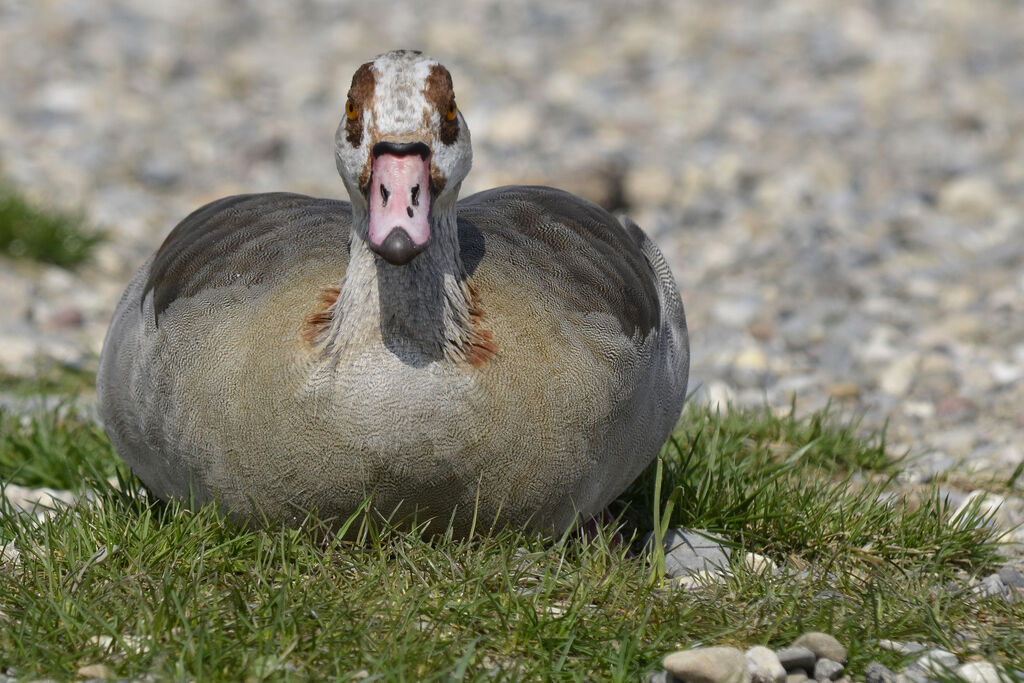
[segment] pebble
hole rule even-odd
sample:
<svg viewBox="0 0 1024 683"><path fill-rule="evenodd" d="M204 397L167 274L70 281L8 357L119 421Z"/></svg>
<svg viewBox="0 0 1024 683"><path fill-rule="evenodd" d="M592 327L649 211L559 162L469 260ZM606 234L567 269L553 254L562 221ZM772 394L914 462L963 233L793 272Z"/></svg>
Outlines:
<svg viewBox="0 0 1024 683"><path fill-rule="evenodd" d="M897 683L897 674L888 668L881 664L873 661L868 664L864 673L865 683Z"/></svg>
<svg viewBox="0 0 1024 683"><path fill-rule="evenodd" d="M955 179L945 184L940 191L939 206L944 210L953 213L966 220L984 221L992 218L999 204L999 197L996 189L990 179L979 177L966 177Z"/></svg>
<svg viewBox="0 0 1024 683"><path fill-rule="evenodd" d="M764 352L758 348L750 348L742 351L735 358L732 365L731 376L735 385L741 388L755 388L763 386L768 378L768 360Z"/></svg>
<svg viewBox="0 0 1024 683"><path fill-rule="evenodd" d="M698 590L710 586L723 583L727 575L719 570L708 571L707 569L694 572L688 572L672 578L672 584L679 587L689 590Z"/></svg>
<svg viewBox="0 0 1024 683"><path fill-rule="evenodd" d="M745 654L753 683L782 683L786 680L787 674L778 657L774 651L764 646L756 646L747 650Z"/></svg>
<svg viewBox="0 0 1024 683"><path fill-rule="evenodd" d="M798 646L792 646L783 648L777 651L777 655L782 665L786 671L792 672L798 669L807 672L813 670L816 659L815 653L806 647Z"/></svg>
<svg viewBox="0 0 1024 683"><path fill-rule="evenodd" d="M743 564L746 569L753 574L763 575L776 573L779 569L775 562L766 556L757 553L747 552L743 558Z"/></svg>
<svg viewBox="0 0 1024 683"><path fill-rule="evenodd" d="M879 384L880 388L887 393L894 396L903 396L907 394L916 376L919 359L914 352L895 360L886 367L881 376Z"/></svg>
<svg viewBox="0 0 1024 683"><path fill-rule="evenodd" d="M956 668L956 675L966 683L1010 683L1011 679L1000 671L995 665L988 661L966 662Z"/></svg>
<svg viewBox="0 0 1024 683"><path fill-rule="evenodd" d="M976 585L972 587L972 592L980 597L1001 597L1008 594L1007 588L998 573L994 573L984 578Z"/></svg>
<svg viewBox="0 0 1024 683"><path fill-rule="evenodd" d="M956 655L940 648L936 648L927 651L904 670L904 675L910 675L914 676L921 675L927 677L931 676L946 675L958 665L959 661Z"/></svg>
<svg viewBox="0 0 1024 683"><path fill-rule="evenodd" d="M997 522L1006 504L1006 497L979 489L975 489L969 493L962 503L953 513L950 518L950 523L955 523L959 520L971 509L976 509L981 518L978 523L993 524Z"/></svg>
<svg viewBox="0 0 1024 683"><path fill-rule="evenodd" d="M91 664L80 667L76 672L79 677L87 679L112 679L117 677L110 667L104 664Z"/></svg>
<svg viewBox="0 0 1024 683"><path fill-rule="evenodd" d="M844 664L847 660L847 650L833 635L821 632L809 632L802 635L792 643L792 647L802 647L811 651L816 657L829 659Z"/></svg>
<svg viewBox="0 0 1024 683"><path fill-rule="evenodd" d="M1024 572L1009 566L1005 566L998 571L998 575L1000 578L1004 585L1019 588L1024 588Z"/></svg>
<svg viewBox="0 0 1024 683"><path fill-rule="evenodd" d="M836 680L841 676L844 670L844 665L836 661L822 657L816 660L814 668L814 677L816 681Z"/></svg>
<svg viewBox="0 0 1024 683"><path fill-rule="evenodd" d="M752 680L747 667L747 661L742 651L732 647L708 647L675 652L664 657L662 663L665 670L677 679L686 683L746 683Z"/></svg>
<svg viewBox="0 0 1024 683"><path fill-rule="evenodd" d="M15 547L13 543L8 543L0 548L0 567L7 568L12 568L17 566L21 560L21 554L17 547Z"/></svg>
<svg viewBox="0 0 1024 683"><path fill-rule="evenodd" d="M908 655L913 654L927 650L928 646L922 643L909 641L898 641L887 639L879 639L878 646L882 649L892 651L902 655Z"/></svg>
<svg viewBox="0 0 1024 683"><path fill-rule="evenodd" d="M714 536L704 532L682 529L669 529L662 540L665 551L665 568L667 577L679 577L706 572L710 574L720 574L728 570L730 551L722 539L715 540ZM650 548L653 541L653 534L648 534L644 540L644 547Z"/></svg>
<svg viewBox="0 0 1024 683"><path fill-rule="evenodd" d="M72 505L76 502L77 497L72 491L64 491L41 487L35 488L22 486L7 482L3 488L3 494L7 501L14 509L41 516L51 514L59 508Z"/></svg>

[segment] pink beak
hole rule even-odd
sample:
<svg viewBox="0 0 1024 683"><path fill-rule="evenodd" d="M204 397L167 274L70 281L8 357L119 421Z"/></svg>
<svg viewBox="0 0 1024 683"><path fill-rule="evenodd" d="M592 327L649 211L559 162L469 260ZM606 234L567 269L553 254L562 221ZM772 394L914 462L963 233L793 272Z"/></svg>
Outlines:
<svg viewBox="0 0 1024 683"><path fill-rule="evenodd" d="M379 154L375 146L369 192L369 247L392 265L405 265L428 246L431 237L430 218L431 203L429 154L412 153L396 154L386 148L387 143L377 143L383 148Z"/></svg>

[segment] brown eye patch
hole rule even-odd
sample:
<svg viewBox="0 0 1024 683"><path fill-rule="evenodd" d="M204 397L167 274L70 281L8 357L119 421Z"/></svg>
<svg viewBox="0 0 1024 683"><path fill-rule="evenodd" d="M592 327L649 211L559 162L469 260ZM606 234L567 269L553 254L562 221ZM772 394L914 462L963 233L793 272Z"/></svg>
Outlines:
<svg viewBox="0 0 1024 683"><path fill-rule="evenodd" d="M454 95L451 75L444 66L437 64L431 68L430 74L427 79L424 94L427 100L440 115L440 125L439 136L442 143L446 145L451 145L458 139L459 125L457 116L448 117L448 112L454 110Z"/></svg>
<svg viewBox="0 0 1024 683"><path fill-rule="evenodd" d="M363 129L363 119L361 115L351 116L349 110L350 105L358 113L363 111L373 100L375 85L375 76L372 70L372 63L364 63L354 74L348 95L349 99L346 108L346 140L354 147L359 147L362 141Z"/></svg>

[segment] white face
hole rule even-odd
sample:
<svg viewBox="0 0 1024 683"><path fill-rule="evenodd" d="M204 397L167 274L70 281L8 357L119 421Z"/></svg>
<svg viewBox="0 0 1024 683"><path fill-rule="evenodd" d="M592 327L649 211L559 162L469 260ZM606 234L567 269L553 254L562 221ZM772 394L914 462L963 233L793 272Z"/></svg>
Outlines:
<svg viewBox="0 0 1024 683"><path fill-rule="evenodd" d="M370 192L370 178L374 163L373 148L376 143L422 143L429 147L429 171L433 205L454 203L461 183L471 168L472 154L469 130L455 103L450 74L436 61L417 52L400 50L386 53L361 66L353 77L345 112L337 131L335 145L336 163L356 211L365 214Z"/></svg>

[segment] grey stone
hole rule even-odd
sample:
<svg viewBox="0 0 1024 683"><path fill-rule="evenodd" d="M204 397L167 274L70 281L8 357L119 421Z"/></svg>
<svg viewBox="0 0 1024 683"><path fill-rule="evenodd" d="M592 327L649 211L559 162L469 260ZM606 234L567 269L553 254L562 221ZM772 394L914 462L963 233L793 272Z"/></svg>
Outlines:
<svg viewBox="0 0 1024 683"><path fill-rule="evenodd" d="M956 674L967 683L1008 683L1011 679L1006 675L1000 672L998 668L992 663L988 661L977 661L965 663L956 668Z"/></svg>
<svg viewBox="0 0 1024 683"><path fill-rule="evenodd" d="M814 678L818 681L829 681L838 679L842 674L845 668L843 664L825 657L820 657L816 662L814 668Z"/></svg>
<svg viewBox="0 0 1024 683"><path fill-rule="evenodd" d="M897 679L897 674L888 668L878 662L872 661L867 666L864 673L865 679L865 683L896 683Z"/></svg>
<svg viewBox="0 0 1024 683"><path fill-rule="evenodd" d="M753 683L784 683L786 676L786 671L775 652L765 646L756 646L747 650L745 654Z"/></svg>
<svg viewBox="0 0 1024 683"><path fill-rule="evenodd" d="M915 672L919 672L928 677L947 674L953 670L959 663L957 656L950 652L940 648L934 648L926 652L912 663L905 671L905 675L908 671Z"/></svg>
<svg viewBox="0 0 1024 683"><path fill-rule="evenodd" d="M786 683L802 683L805 681L811 680L803 669L796 669L786 675Z"/></svg>
<svg viewBox="0 0 1024 683"><path fill-rule="evenodd" d="M1004 585L1019 588L1024 588L1024 573L1019 570L1012 567L1007 566L1002 568L998 571L998 575Z"/></svg>
<svg viewBox="0 0 1024 683"><path fill-rule="evenodd" d="M935 681L931 672L924 670L915 663L908 666L900 673L897 681L900 683L934 683Z"/></svg>
<svg viewBox="0 0 1024 683"><path fill-rule="evenodd" d="M713 309L713 314L716 321L733 327L742 328L751 323L757 315L763 305L762 299L755 292L721 299L715 302Z"/></svg>
<svg viewBox="0 0 1024 683"><path fill-rule="evenodd" d="M994 573L982 579L977 585L972 588L972 592L979 597L1002 597L1007 591L1001 577L998 573Z"/></svg>
<svg viewBox="0 0 1024 683"><path fill-rule="evenodd" d="M813 671L816 656L813 651L806 647L798 646L792 646L777 650L776 654L780 662L787 672L792 672L798 669L808 672Z"/></svg>
<svg viewBox="0 0 1024 683"><path fill-rule="evenodd" d="M675 652L664 657L662 663L667 672L684 683L750 683L751 675L747 667L747 660L743 652L736 648L728 647L707 647Z"/></svg>
<svg viewBox="0 0 1024 683"><path fill-rule="evenodd" d="M932 481L937 475L947 472L958 463L958 459L954 458L943 452L933 452L907 462L905 471L900 473L900 479L909 483L923 484Z"/></svg>
<svg viewBox="0 0 1024 683"><path fill-rule="evenodd" d="M681 529L669 529L663 540L665 551L665 563L666 575L670 577L678 577L701 572L720 572L728 570L730 551L725 545L707 537L703 532ZM644 540L644 546L650 550L654 534L648 534Z"/></svg>
<svg viewBox="0 0 1024 683"><path fill-rule="evenodd" d="M887 639L880 639L878 642L879 647L885 650L896 652L902 655L909 655L924 651L928 649L928 645L921 643L910 641L898 641Z"/></svg>
<svg viewBox="0 0 1024 683"><path fill-rule="evenodd" d="M844 664L847 660L847 650L833 635L821 632L807 632L793 642L793 646L807 648L819 658L826 658Z"/></svg>
<svg viewBox="0 0 1024 683"><path fill-rule="evenodd" d="M741 351L733 360L731 370L731 376L734 383L741 388L756 388L764 386L769 378L767 358L763 351L757 348L752 348Z"/></svg>

